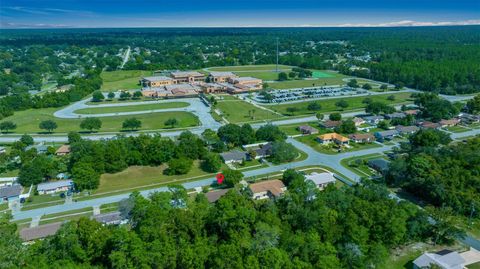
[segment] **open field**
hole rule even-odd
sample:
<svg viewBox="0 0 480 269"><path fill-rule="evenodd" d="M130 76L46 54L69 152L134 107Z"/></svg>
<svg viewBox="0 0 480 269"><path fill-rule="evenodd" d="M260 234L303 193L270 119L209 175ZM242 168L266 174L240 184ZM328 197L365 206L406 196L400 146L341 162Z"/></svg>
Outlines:
<svg viewBox="0 0 480 269"><path fill-rule="evenodd" d="M141 76L149 76L153 73L151 71L137 70L116 70L118 71L102 72L101 76L103 80L103 84L101 88L102 91L106 91L128 89L137 89L141 87L137 84Z"/></svg>
<svg viewBox="0 0 480 269"><path fill-rule="evenodd" d="M88 108L76 110L75 113L82 114L93 114L112 113L125 112L150 110L159 109L180 108L189 106L189 104L185 102L170 102L168 103L156 103L140 105L120 106L112 107L108 107Z"/></svg>
<svg viewBox="0 0 480 269"><path fill-rule="evenodd" d="M298 127L304 125L308 125L314 128L319 129L320 129L319 124L319 122L308 122L306 123L300 123L288 125L281 125L280 124L279 129L286 133L288 135L298 135L302 134L298 129Z"/></svg>
<svg viewBox="0 0 480 269"><path fill-rule="evenodd" d="M176 118L180 123L175 127L180 128L199 126L199 121L197 117L191 113L187 112L159 112L157 113L149 113L132 116L124 116L102 117L102 128L98 131L105 132L114 132L121 131L123 121L128 118L134 117L142 121L142 128L139 130L154 130L167 128L164 123L168 118ZM46 120L52 120L56 122L58 126L58 128L54 130L54 133L66 133L70 131L81 131L79 126L82 119L60 119L53 116L53 113L59 108L47 108L45 109L33 109L17 112L12 116L5 118L4 121L11 121L17 124L17 129L14 130L15 133L40 133L45 131L39 128L39 122Z"/></svg>
<svg viewBox="0 0 480 269"><path fill-rule="evenodd" d="M268 64L264 65L253 65L233 66L224 66L214 67L208 68L208 70L213 71L249 71L256 70L271 71L275 70L276 66L275 64ZM287 71L291 69L291 66L283 65L279 65L278 68L283 71L287 70Z"/></svg>
<svg viewBox="0 0 480 269"><path fill-rule="evenodd" d="M406 103L412 100L410 97L412 93L404 92L400 93L389 94L373 95L369 96L347 97L349 98L342 97L330 99L322 100L315 100L296 103L287 104L269 105L264 105L267 107L284 115L292 116L290 112L287 112L287 108L292 107L298 108L298 111L294 113L295 116L298 115L314 114L318 112L326 112L343 111L338 109L335 105L336 102L343 99L349 103L349 106L344 111L360 109L364 108L367 105L361 102L366 98L370 98L374 101L380 101L390 105ZM313 102L316 102L321 105L321 110L317 111L311 111L307 109L308 105ZM395 96L395 100L392 101L387 99L391 95Z"/></svg>
<svg viewBox="0 0 480 269"><path fill-rule="evenodd" d="M243 77L253 77L261 79L265 81L270 81L277 80L278 78L278 73L274 71L247 71L243 72L235 72L238 76Z"/></svg>
<svg viewBox="0 0 480 269"><path fill-rule="evenodd" d="M251 104L244 101L219 101L215 108L219 109L223 114L223 115L229 122L234 123L249 122L267 120L272 120L281 118L282 116L260 108L256 107ZM253 114L248 112L254 110L255 111Z"/></svg>
<svg viewBox="0 0 480 269"><path fill-rule="evenodd" d="M362 177L367 176L372 176L376 174L376 173L371 170L367 165L362 163L362 164L356 166L356 167L350 165L355 163L356 160L368 161L369 160L378 158L382 158L383 156L382 154L374 153L376 154L372 154L355 157L344 159L341 160L341 164L348 169Z"/></svg>
<svg viewBox="0 0 480 269"><path fill-rule="evenodd" d="M332 85L341 85L346 84L342 79L346 78L347 76L335 72L322 70L313 70L317 77L318 78L299 80L293 80L273 82L269 83L269 86L274 89L302 88L307 87L323 86Z"/></svg>

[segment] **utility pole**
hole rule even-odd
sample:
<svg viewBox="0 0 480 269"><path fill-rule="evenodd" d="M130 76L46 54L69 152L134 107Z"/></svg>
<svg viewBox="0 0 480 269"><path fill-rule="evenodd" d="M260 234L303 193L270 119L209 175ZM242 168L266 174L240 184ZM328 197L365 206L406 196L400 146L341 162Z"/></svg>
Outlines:
<svg viewBox="0 0 480 269"><path fill-rule="evenodd" d="M279 39L277 36L276 41L276 71L278 74L279 70L278 68L279 54Z"/></svg>
<svg viewBox="0 0 480 269"><path fill-rule="evenodd" d="M472 223L473 215L475 211L474 203L472 201L471 206L471 214L470 212L468 227L471 228Z"/></svg>

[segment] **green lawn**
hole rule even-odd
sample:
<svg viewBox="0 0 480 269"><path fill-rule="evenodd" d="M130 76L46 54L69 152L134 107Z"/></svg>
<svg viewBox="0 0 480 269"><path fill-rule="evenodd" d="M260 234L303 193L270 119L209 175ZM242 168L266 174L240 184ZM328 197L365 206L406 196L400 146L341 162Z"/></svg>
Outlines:
<svg viewBox="0 0 480 269"><path fill-rule="evenodd" d="M223 115L229 122L234 123L250 122L254 121L271 120L278 119L283 117L279 115L263 109L258 108L247 102L238 100L239 101L219 101L216 108L222 111ZM253 114L249 115L249 111L253 111L252 110L256 111Z"/></svg>
<svg viewBox="0 0 480 269"><path fill-rule="evenodd" d="M101 76L103 80L103 84L101 88L102 91L120 90L129 89L139 89L140 87L138 84L138 82L142 76L152 76L152 71L136 70L117 70L119 71L102 72Z"/></svg>
<svg viewBox="0 0 480 269"><path fill-rule="evenodd" d="M479 262L466 266L468 269L480 269L480 262Z"/></svg>
<svg viewBox="0 0 480 269"><path fill-rule="evenodd" d="M313 70L314 74L318 74L318 78L298 80L292 80L275 82L269 83L269 86L274 89L302 88L307 87L321 86L332 85L341 85L346 84L342 79L347 77L347 76L335 72L322 70L323 71L317 70Z"/></svg>
<svg viewBox="0 0 480 269"><path fill-rule="evenodd" d="M371 143L363 144L351 142L349 143L350 148L342 147L342 148L341 152L339 152L334 143L332 143L328 145L323 145L317 142L315 138L319 135L317 134L313 134L315 135L308 135L294 138L297 140L311 147L315 150L321 153L330 154L336 154L344 152L356 151L370 148L374 148L381 147L381 146L375 143Z"/></svg>
<svg viewBox="0 0 480 269"><path fill-rule="evenodd" d="M114 113L123 112L140 111L160 109L180 108L189 106L189 103L183 102L170 102L168 103L157 103L138 105L121 106L109 107L99 107L80 109L75 111L75 113L82 114L91 114Z"/></svg>
<svg viewBox="0 0 480 269"><path fill-rule="evenodd" d="M374 153L376 154L371 154L355 157L344 159L341 160L341 164L348 169L357 174L360 176L373 176L377 174L371 170L366 164L361 164L357 166L351 166L351 164L355 164L355 161L360 159L361 160L369 160L378 158L382 158L383 156L382 154Z"/></svg>
<svg viewBox="0 0 480 269"><path fill-rule="evenodd" d="M244 71L267 70L265 71L271 70L275 70L276 66L275 64L268 64L264 65L250 65L234 66L230 66L212 67L207 70L214 71ZM292 66L283 65L279 65L279 69L286 70L290 70Z"/></svg>
<svg viewBox="0 0 480 269"><path fill-rule="evenodd" d="M135 117L143 122L141 130L154 130L168 128L164 124L165 121L170 118L175 118L180 122L175 128L182 128L198 126L199 122L198 118L190 112L159 112L157 113L149 113L132 116L124 116L102 117L102 127L99 132L116 132L121 131L123 121L128 118ZM14 129L15 133L34 133L45 132L39 128L39 122L46 120L52 120L56 122L58 126L58 128L54 130L54 133L66 133L70 131L80 131L79 125L82 119L60 119L53 116L53 113L59 108L48 108L44 109L33 109L17 112L12 116L5 118L4 121L11 121L17 124L17 129Z"/></svg>
<svg viewBox="0 0 480 269"><path fill-rule="evenodd" d="M288 125L280 125L279 128L284 132L288 135L297 135L302 134L298 129L298 127L304 125L308 125L314 128L319 129L323 129L319 127L319 123L317 122L309 122L307 123L296 124Z"/></svg>
<svg viewBox="0 0 480 269"><path fill-rule="evenodd" d="M103 174L100 179L100 184L98 189L94 191L94 194L99 194L109 192L133 189L136 188L148 187L150 185L168 183L176 184L176 181L184 181L188 179L196 180L210 176L215 175L213 174L202 171L199 166L199 162L195 162L190 172L184 175L174 175L172 176L164 175L163 172L167 167L166 165L156 166L157 167L145 166L132 166L121 172L113 174Z"/></svg>
<svg viewBox="0 0 480 269"><path fill-rule="evenodd" d="M317 100L315 101L321 105L321 111L311 111L307 109L308 105L314 101L308 101L296 103L289 104L267 105L264 106L282 114L292 116L290 112L286 111L290 107L296 107L300 111L294 112L294 116L300 115L313 114L320 112L332 112L334 111L343 112L334 105L339 100L345 100L350 104L344 111L360 109L364 108L367 105L361 102L367 97L375 101L380 101L391 105L404 103L412 101L410 93L404 92L405 93L386 94L366 96L350 97L342 97L330 99L322 100ZM387 99L391 95L395 95L395 100L392 101Z"/></svg>
<svg viewBox="0 0 480 269"><path fill-rule="evenodd" d="M329 73L324 71L314 70L312 72L312 78L327 78L334 77L338 74L332 74L331 72Z"/></svg>
<svg viewBox="0 0 480 269"><path fill-rule="evenodd" d="M466 128L461 126L453 126L451 127L446 127L445 129L451 132L458 133L469 131L470 130Z"/></svg>

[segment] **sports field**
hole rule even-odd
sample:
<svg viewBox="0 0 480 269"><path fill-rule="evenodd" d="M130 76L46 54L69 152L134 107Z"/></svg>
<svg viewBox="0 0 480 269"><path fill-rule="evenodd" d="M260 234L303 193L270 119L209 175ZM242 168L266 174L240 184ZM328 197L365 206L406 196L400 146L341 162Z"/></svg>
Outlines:
<svg viewBox="0 0 480 269"><path fill-rule="evenodd" d="M223 115L229 122L234 123L250 122L266 120L272 120L277 119L282 117L282 116L260 108L256 107L251 104L244 101L238 101L220 101L216 106L223 114Z"/></svg>
<svg viewBox="0 0 480 269"><path fill-rule="evenodd" d="M329 73L321 71L315 70L316 71L312 71L312 78L326 78L335 77L336 74Z"/></svg>
<svg viewBox="0 0 480 269"><path fill-rule="evenodd" d="M138 70L120 70L116 71L102 72L101 76L103 80L103 84L101 88L102 91L113 91L131 89L139 89L140 87L138 84L138 82L142 76L148 76L152 75L152 71Z"/></svg>
<svg viewBox="0 0 480 269"><path fill-rule="evenodd" d="M171 102L167 103L158 103L139 105L122 106L108 107L97 107L81 109L74 111L75 113L80 114L91 114L114 113L124 112L152 110L159 109L180 108L189 106L189 104L185 102Z"/></svg>
<svg viewBox="0 0 480 269"><path fill-rule="evenodd" d="M252 65L232 66L226 66L214 67L208 68L208 70L213 71L252 71L258 70L269 71L267 70L273 71L277 68L275 64L267 64L265 65ZM278 68L284 71L287 70L291 70L291 66L283 65L279 65Z"/></svg>
<svg viewBox="0 0 480 269"><path fill-rule="evenodd" d="M103 132L116 132L121 131L123 121L128 118L135 117L142 121L142 128L139 130L154 130L168 128L164 124L165 121L170 118L175 118L180 122L175 128L182 128L198 126L199 125L199 121L197 117L191 113L187 112L160 112L158 113L151 113L132 116L124 116L104 117L100 118L102 122L102 128L98 131ZM14 130L14 133L41 133L45 131L39 128L39 122L46 120L52 120L56 122L58 126L58 128L54 130L54 133L66 133L70 131L81 131L79 126L82 119L62 119L54 117L53 114L59 108L48 108L46 109L33 109L17 112L12 116L5 118L4 121L11 121L17 124L17 129Z"/></svg>
<svg viewBox="0 0 480 269"><path fill-rule="evenodd" d="M269 86L274 89L284 89L295 88L314 87L318 86L339 85L343 85L346 83L342 79L346 78L347 76L337 73L329 71L320 71L316 70L312 73L313 79L293 80L273 82L269 83Z"/></svg>
<svg viewBox="0 0 480 269"><path fill-rule="evenodd" d="M274 71L247 71L245 72L233 72L237 75L241 77L253 77L261 79L265 81L273 81L278 79L278 73Z"/></svg>
<svg viewBox="0 0 480 269"><path fill-rule="evenodd" d="M300 115L313 114L319 112L323 113L328 112L342 111L335 106L336 102L343 99L348 102L349 106L344 111L360 109L367 105L362 102L365 98L369 98L375 101L380 101L390 105L406 103L413 101L410 97L412 93L404 92L399 93L391 94L386 94L366 96L350 97L347 98L343 97L336 98L323 100L309 101L288 104L268 105L265 106L284 115L292 116L290 112L287 111L288 108L294 107L298 109L298 111L294 112L294 116ZM317 102L322 108L318 111L311 111L307 109L309 104L313 102ZM387 98L392 95L395 96L395 100L392 101Z"/></svg>

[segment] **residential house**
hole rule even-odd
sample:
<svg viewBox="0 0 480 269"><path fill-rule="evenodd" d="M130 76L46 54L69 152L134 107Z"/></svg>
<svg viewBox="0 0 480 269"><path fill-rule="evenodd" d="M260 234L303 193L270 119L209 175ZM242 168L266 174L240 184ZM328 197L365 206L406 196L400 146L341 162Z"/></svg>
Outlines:
<svg viewBox="0 0 480 269"><path fill-rule="evenodd" d="M69 154L71 150L70 151L70 146L68 145L63 145L57 149L55 153L58 156L64 156Z"/></svg>
<svg viewBox="0 0 480 269"><path fill-rule="evenodd" d="M209 78L209 82L216 83L224 83L239 77L237 75L231 72L210 72L208 78Z"/></svg>
<svg viewBox="0 0 480 269"><path fill-rule="evenodd" d="M396 130L387 130L385 131L375 132L374 135L378 140L390 140L394 138L394 137L399 135L399 132Z"/></svg>
<svg viewBox="0 0 480 269"><path fill-rule="evenodd" d="M46 237L54 235L60 228L63 223L64 222L55 222L57 223L52 223L29 228L25 228L20 231L20 237L24 242L29 243L33 242L33 241L46 238Z"/></svg>
<svg viewBox="0 0 480 269"><path fill-rule="evenodd" d="M375 141L375 139L374 135L368 133L366 134L353 134L349 135L349 139L354 142L357 143L369 143Z"/></svg>
<svg viewBox="0 0 480 269"><path fill-rule="evenodd" d="M217 201L229 191L231 189L221 189L219 190L211 191L205 194L205 195L207 199L210 203L214 203Z"/></svg>
<svg viewBox="0 0 480 269"><path fill-rule="evenodd" d="M323 126L323 127L328 129L332 129L342 124L342 121L336 121L326 120L322 122L321 121L320 125Z"/></svg>
<svg viewBox="0 0 480 269"><path fill-rule="evenodd" d="M365 123L365 120L359 117L354 117L352 120L354 123L356 127L358 127Z"/></svg>
<svg viewBox="0 0 480 269"><path fill-rule="evenodd" d="M325 173L318 173L314 172L304 176L306 181L310 181L314 183L318 189L322 190L326 188L329 184L335 184L336 180L333 173L323 172Z"/></svg>
<svg viewBox="0 0 480 269"><path fill-rule="evenodd" d="M437 129L441 127L442 126L438 123L431 122L429 121L424 121L419 124L420 128L427 129Z"/></svg>
<svg viewBox="0 0 480 269"><path fill-rule="evenodd" d="M317 137L317 141L322 144L327 145L325 144L335 143L339 145L344 145L349 143L349 139L339 134L335 133L326 133L328 134L324 134Z"/></svg>
<svg viewBox="0 0 480 269"><path fill-rule="evenodd" d="M420 110L416 109L408 109L410 110L406 110L403 112L407 115L411 115L415 116L419 114L420 112Z"/></svg>
<svg viewBox="0 0 480 269"><path fill-rule="evenodd" d="M317 134L319 131L315 128L308 125L301 125L303 126L299 126L298 129L302 134Z"/></svg>
<svg viewBox="0 0 480 269"><path fill-rule="evenodd" d="M400 135L409 135L414 133L418 131L420 128L416 126L405 126L399 125L395 127L395 131L396 129Z"/></svg>
<svg viewBox="0 0 480 269"><path fill-rule="evenodd" d="M105 214L99 214L91 216L91 219L101 223L104 225L117 225L124 224L128 221L126 219L121 216L121 212L117 211L113 211L115 212L103 213Z"/></svg>
<svg viewBox="0 0 480 269"><path fill-rule="evenodd" d="M260 144L258 148L254 149L255 153L255 159L265 158L269 157L272 153L272 143L268 143L264 144Z"/></svg>
<svg viewBox="0 0 480 269"><path fill-rule="evenodd" d="M458 125L460 123L460 119L454 118L453 119L449 119L449 120L442 119L439 123L442 128L451 127Z"/></svg>
<svg viewBox="0 0 480 269"><path fill-rule="evenodd" d="M6 148L1 146L0 146L0 154L2 154L6 153Z"/></svg>
<svg viewBox="0 0 480 269"><path fill-rule="evenodd" d="M285 193L286 189L286 188L282 181L278 180L266 180L268 181L263 181L256 183L251 184L250 183L249 188L252 194L252 199L257 200L272 198L276 198L279 197Z"/></svg>
<svg viewBox="0 0 480 269"><path fill-rule="evenodd" d="M368 166L369 166L375 170L383 174L388 171L389 165L390 162L384 159L380 158L376 159L373 159L368 161Z"/></svg>
<svg viewBox="0 0 480 269"><path fill-rule="evenodd" d="M33 148L36 149L38 155L39 154L43 154L47 153L48 149L48 147L46 145L42 144L39 144L35 145L27 146L25 149L25 151L27 151Z"/></svg>
<svg viewBox="0 0 480 269"><path fill-rule="evenodd" d="M461 113L459 116L459 118L463 124L469 124L476 123L480 122L480 115L474 115L465 113Z"/></svg>
<svg viewBox="0 0 480 269"><path fill-rule="evenodd" d="M73 181L71 180L57 180L59 181L54 181L43 183L37 185L37 192L41 195L46 194L50 194L60 192L64 192L70 190L73 186Z"/></svg>
<svg viewBox="0 0 480 269"><path fill-rule="evenodd" d="M17 181L18 177L0 177L0 187L11 186Z"/></svg>
<svg viewBox="0 0 480 269"><path fill-rule="evenodd" d="M406 116L406 114L401 112L395 112L390 114L386 114L383 116L387 119L395 119L400 118L398 119L405 118Z"/></svg>
<svg viewBox="0 0 480 269"><path fill-rule="evenodd" d="M365 121L365 122L373 125L377 125L380 121L384 120L385 118L384 116L374 115L372 116L363 116L363 118Z"/></svg>
<svg viewBox="0 0 480 269"><path fill-rule="evenodd" d="M18 185L17 184L13 185L7 186L0 188L0 203L7 201L14 200L19 198L21 193L22 193L22 189L21 185Z"/></svg>
<svg viewBox="0 0 480 269"><path fill-rule="evenodd" d="M247 160L247 153L243 151L237 150L230 150L232 151L221 153L220 154L220 155L226 164L233 163L240 163L246 160Z"/></svg>
<svg viewBox="0 0 480 269"><path fill-rule="evenodd" d="M431 253L427 252L423 254L413 261L413 268L416 269L431 268L432 265L435 265L443 269L462 269L466 268L465 260L458 252L454 251L447 250L443 250L435 253Z"/></svg>

